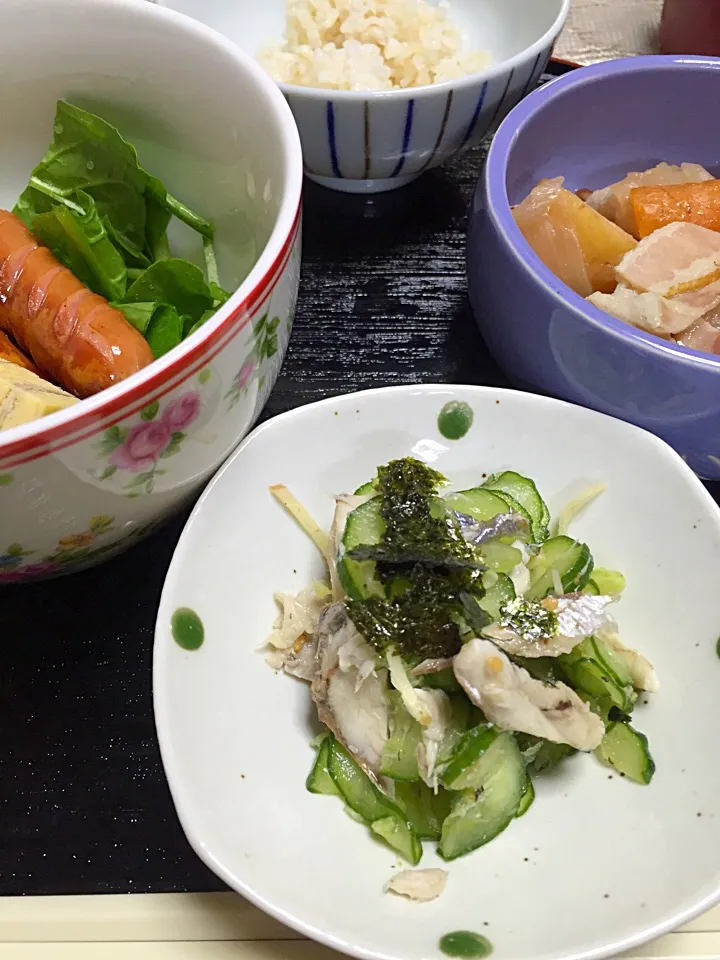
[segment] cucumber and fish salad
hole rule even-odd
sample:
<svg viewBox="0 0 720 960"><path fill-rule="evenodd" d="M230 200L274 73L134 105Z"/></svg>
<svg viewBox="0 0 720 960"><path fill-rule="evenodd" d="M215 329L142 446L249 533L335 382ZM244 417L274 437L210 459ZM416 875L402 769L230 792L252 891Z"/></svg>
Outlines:
<svg viewBox="0 0 720 960"><path fill-rule="evenodd" d="M474 488L447 492L448 480L420 461L408 457L390 462L352 495L338 495L332 527L326 534L284 485L270 490L311 536L326 560L329 579L310 585L295 596L276 594L281 611L268 641L270 666L308 682L319 719L327 731L316 740L317 756L306 783L310 792L336 796L377 836L414 866L422 859L422 840L435 840L440 857L449 862L489 842L532 807L535 779L578 752L590 752L626 779L648 785L655 771L647 740L631 721L640 691L655 692L659 686L651 662L620 640L613 612L626 583L621 573L596 567L589 546L566 534L568 523L603 487L570 504L554 524L533 480L510 471L490 476Z"/></svg>

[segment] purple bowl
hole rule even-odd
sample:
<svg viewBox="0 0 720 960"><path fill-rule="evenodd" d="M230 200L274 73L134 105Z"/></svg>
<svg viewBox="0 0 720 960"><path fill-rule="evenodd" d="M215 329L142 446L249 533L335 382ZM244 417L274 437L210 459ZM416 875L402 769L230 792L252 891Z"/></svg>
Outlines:
<svg viewBox="0 0 720 960"><path fill-rule="evenodd" d="M581 69L556 80L530 95L506 117L495 137L471 207L467 261L469 293L478 324L491 353L515 384L563 398L637 424L667 440L702 478L720 480L720 358L669 344L625 324L584 301L556 277L531 250L515 223L509 206L522 200L541 178L564 176L569 190L600 187L621 179L628 171L648 168L663 160L669 163L698 162L720 176L720 126L712 122L712 107L720 87L720 58L654 56L615 61Z"/></svg>

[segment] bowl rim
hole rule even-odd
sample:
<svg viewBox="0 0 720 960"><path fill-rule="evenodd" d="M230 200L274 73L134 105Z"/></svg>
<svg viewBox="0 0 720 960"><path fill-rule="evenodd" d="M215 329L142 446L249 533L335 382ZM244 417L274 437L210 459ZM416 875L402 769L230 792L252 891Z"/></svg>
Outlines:
<svg viewBox="0 0 720 960"><path fill-rule="evenodd" d="M173 597L185 558L185 544L194 533L195 523L226 474L258 437L289 426L294 422L340 405L352 408L366 400L381 396L393 399L420 394L469 399L475 397L521 405L526 403L542 409L571 410L590 426L602 419L616 433L634 437L663 456L665 466L682 474L683 481L714 516L716 535L720 524L717 504L703 483L672 446L655 434L637 425L585 406L554 397L505 387L460 383L429 382L369 388L324 398L288 410L256 426L226 460L202 492L185 524L172 556L163 584L153 631L152 686L154 721L161 759L177 816L188 842L198 857L225 883L267 914L314 941L362 960L393 960L391 954L339 941L332 933L287 910L278 902L266 899L254 886L229 865L225 852L206 842L197 828L196 808L188 799L185 785L187 778L179 774L177 739L169 722L168 668L167 663L168 649L167 627ZM720 885L710 893L694 902L692 906L676 910L671 917L644 931L583 952L580 960L600 960L637 947L674 930L703 914L720 902Z"/></svg>
<svg viewBox="0 0 720 960"><path fill-rule="evenodd" d="M167 354L126 379L67 409L0 433L0 470L12 469L85 439L139 411L154 399L159 399L188 379L214 358L250 321L252 315L270 296L289 259L300 232L303 168L300 138L291 110L274 82L253 59L215 30L178 12L144 0L104 0L103 6L121 9L128 18L153 17L168 27L191 35L196 42L230 56L274 119L284 157L281 200L270 235L249 273L227 301L202 327ZM80 0L88 9L97 7L97 0ZM70 6L78 6L78 0L67 0ZM24 0L13 0L19 8Z"/></svg>
<svg viewBox="0 0 720 960"><path fill-rule="evenodd" d="M543 263L523 236L512 215L507 190L507 173L508 159L524 126L570 88L576 91L588 84L600 82L610 77L681 67L720 71L720 58L700 56L650 55L603 62L566 73L533 92L514 108L500 126L491 144L478 188L484 187L487 209L510 253L559 306L572 310L595 328L602 329L619 340L636 344L661 359L679 362L696 369L701 367L711 372L720 372L720 356L706 353L665 341L626 323L588 302L564 283Z"/></svg>
<svg viewBox="0 0 720 960"><path fill-rule="evenodd" d="M435 83L406 88L398 88L387 90L335 90L328 88L297 85L273 80L286 96L301 96L311 100L334 100L352 102L379 102L384 100L405 101L429 97L436 93L445 94L475 86L479 83L486 83L508 74L512 75L516 69L534 59L534 64L523 93L526 95L544 52L551 48L564 26L570 11L572 0L560 0L558 12L552 24L538 39L515 55L497 63L491 63L485 68L462 77ZM155 0L162 4L166 0Z"/></svg>

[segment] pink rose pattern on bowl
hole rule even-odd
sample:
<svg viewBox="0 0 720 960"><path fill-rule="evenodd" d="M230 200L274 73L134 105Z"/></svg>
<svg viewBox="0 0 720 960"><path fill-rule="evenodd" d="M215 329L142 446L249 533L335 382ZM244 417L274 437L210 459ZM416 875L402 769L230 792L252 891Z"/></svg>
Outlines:
<svg viewBox="0 0 720 960"><path fill-rule="evenodd" d="M257 363L255 359L251 358L244 363L237 375L234 379L230 389L225 396L229 403L229 408L232 408L242 397L252 380L257 368Z"/></svg>
<svg viewBox="0 0 720 960"><path fill-rule="evenodd" d="M264 406L286 352L296 304L300 261L300 224L274 280L246 318L206 362L183 374L153 397L149 395L142 408L111 416L71 443L60 441L49 451L32 459L0 457L0 585L50 577L93 565L145 537L191 499L252 426ZM32 527L28 522L29 513L36 521Z"/></svg>
<svg viewBox="0 0 720 960"><path fill-rule="evenodd" d="M192 389L174 398L161 412L160 402L155 401L143 409L140 414L141 423L131 427L114 426L106 430L98 446L100 456L107 459L107 465L99 475L99 480L107 480L119 470L134 474L125 484L129 496L134 497L142 493L153 493L156 476L166 474L168 470L160 468L160 462L180 452L188 430L199 417L203 402L199 390ZM209 378L200 374L199 382L205 383Z"/></svg>
<svg viewBox="0 0 720 960"><path fill-rule="evenodd" d="M277 331L280 321L277 316L269 320L267 312L253 328L253 343L251 355L247 358L233 380L230 390L224 396L229 402L228 409L232 409L247 391L255 378L258 382L258 389L263 392L266 376L262 372L263 364L275 356L278 350L278 342Z"/></svg>

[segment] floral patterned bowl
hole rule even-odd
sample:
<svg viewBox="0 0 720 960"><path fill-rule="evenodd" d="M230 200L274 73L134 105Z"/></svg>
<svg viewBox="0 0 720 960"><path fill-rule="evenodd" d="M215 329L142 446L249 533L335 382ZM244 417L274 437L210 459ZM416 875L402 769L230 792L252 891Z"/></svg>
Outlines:
<svg viewBox="0 0 720 960"><path fill-rule="evenodd" d="M0 584L46 577L89 566L134 543L190 499L251 427L268 397L286 349L296 303L300 260L301 148L292 115L277 87L251 59L210 29L176 13L139 0L32 0L33 19L53 27L31 35L27 28L28 0L0 0L0 77L13 92L0 102L0 208L11 207L47 144L57 98L64 97L86 105L122 127L146 166L162 177L172 191L215 221L221 280L236 293L203 328L143 372L70 409L0 434Z"/></svg>

